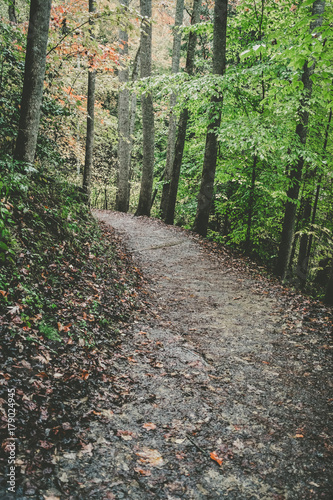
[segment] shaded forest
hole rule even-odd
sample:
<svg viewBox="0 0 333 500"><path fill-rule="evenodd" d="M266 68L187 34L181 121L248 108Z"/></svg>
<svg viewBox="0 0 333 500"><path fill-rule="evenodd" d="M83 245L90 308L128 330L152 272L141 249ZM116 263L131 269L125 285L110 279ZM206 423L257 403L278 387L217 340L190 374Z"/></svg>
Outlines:
<svg viewBox="0 0 333 500"><path fill-rule="evenodd" d="M21 131L31 125L20 125L20 105L23 88L21 111L29 106L28 89L22 87L25 80L32 82L36 78L35 69L29 74L27 37L29 9L27 2L7 0L1 4L1 121L0 126L1 160L1 263L8 262L15 251L15 236L11 227L11 200L18 193L23 199L35 174L74 184L90 207L111 209L162 218L165 222L188 228L219 243L228 245L256 259L273 273L298 289L332 303L332 56L332 3L328 1L268 1L262 0L171 2L152 4L151 0L116 4L108 1L52 2L51 11L43 14L50 31L46 34L45 75L39 76L39 87L43 81L40 117L36 117L33 134L36 147L27 145ZM28 153L22 151L22 144L31 149ZM38 8L39 2L31 2L31 7Z"/></svg>

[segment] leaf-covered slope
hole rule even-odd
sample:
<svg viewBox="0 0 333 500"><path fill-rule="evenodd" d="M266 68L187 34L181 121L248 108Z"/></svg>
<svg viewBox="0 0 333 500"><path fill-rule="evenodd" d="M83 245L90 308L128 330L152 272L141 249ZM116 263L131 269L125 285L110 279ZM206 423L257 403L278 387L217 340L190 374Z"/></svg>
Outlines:
<svg viewBox="0 0 333 500"><path fill-rule="evenodd" d="M0 455L1 469L7 471L11 439L8 426L7 390L13 390L15 397L15 441L17 492L34 494L34 484L41 482L47 486L52 480L55 465L52 457L56 449L64 447L71 449L79 443L85 413L94 412L95 400L110 382L109 366L110 352L118 342L119 329L142 304L138 299L142 278L111 229L98 225L83 202L77 188L38 176L24 183L26 189L7 191L2 200L2 264L0 274L0 366L0 408L1 416L0 429L2 446ZM0 487L4 494L7 486L5 481ZM115 399L122 400L123 396L115 394Z"/></svg>

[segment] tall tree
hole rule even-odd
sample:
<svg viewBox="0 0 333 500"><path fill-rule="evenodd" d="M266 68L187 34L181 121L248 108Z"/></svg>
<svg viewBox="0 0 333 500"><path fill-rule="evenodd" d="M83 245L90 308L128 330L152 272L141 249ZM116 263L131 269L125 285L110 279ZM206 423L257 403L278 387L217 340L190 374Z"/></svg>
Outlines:
<svg viewBox="0 0 333 500"><path fill-rule="evenodd" d="M332 260L330 274L328 283L327 285L324 299L327 304L332 306L333 304L333 258Z"/></svg>
<svg viewBox="0 0 333 500"><path fill-rule="evenodd" d="M289 187L287 193L288 200L286 204L278 256L276 267L276 273L281 279L285 279L289 265L292 247L295 231L297 204L304 163L304 156L300 155L298 161L290 166L288 175L289 179ZM304 148L307 141L308 126L310 111L310 102L313 83L311 77L315 68L315 61L308 60L304 64L302 75L302 81L304 88L303 94L298 111L298 123L296 127L296 135ZM312 7L312 19L310 25L310 32L312 33L322 25L325 6L325 0L315 0Z"/></svg>
<svg viewBox="0 0 333 500"><path fill-rule="evenodd" d="M299 251L298 256L296 273L299 280L299 285L301 289L305 286L307 279L309 262L313 238L313 233L316 216L316 213L319 199L321 179L321 175L318 180L313 203L312 202L312 196L308 196L305 200L303 211L303 223L305 226L305 230L300 239ZM326 127L323 148L323 153L325 154L328 142L329 132L332 115L332 109L331 107L329 114L327 125ZM309 225L311 229L310 235L307 230Z"/></svg>
<svg viewBox="0 0 333 500"><path fill-rule="evenodd" d="M207 132L203 168L200 189L198 197L197 211L193 229L202 236L206 236L210 210L213 194L214 182L216 166L218 145L216 133L220 125L223 100L223 96L221 91L217 91L211 98L211 104L209 112L209 122ZM228 0L215 0L214 17L213 59L213 73L217 75L223 75L225 68L227 21Z"/></svg>
<svg viewBox="0 0 333 500"><path fill-rule="evenodd" d="M51 0L31 0L30 8L25 65L24 79L21 104L19 127L14 156L17 160L32 164L35 156L40 118L40 114L44 83L46 60L51 4Z"/></svg>
<svg viewBox="0 0 333 500"><path fill-rule="evenodd" d="M143 139L143 166L140 193L138 206L136 211L136 215L150 215L153 179L154 167L154 113L152 96L148 89L141 97L142 117ZM140 0L140 11L142 18L140 45L140 78L148 78L151 74L152 29L151 19L152 11L152 4L151 0Z"/></svg>
<svg viewBox="0 0 333 500"><path fill-rule="evenodd" d="M119 167L118 184L118 188L116 200L116 210L123 212L127 212L129 204L129 191L128 187L129 179L130 157L130 115L129 108L130 94L129 90L125 85L129 79L128 60L127 62L128 50L128 33L125 25L124 29L119 29L119 43L120 41L119 53L123 58L118 75L119 83L121 86L118 97L118 161ZM129 4L129 0L122 0L122 5L125 12Z"/></svg>
<svg viewBox="0 0 333 500"><path fill-rule="evenodd" d="M168 136L165 171L164 176L164 181L160 209L162 219L165 219L169 195L170 182L172 174L172 170L174 158L177 126L173 108L174 108L177 99L176 95L173 91L170 98L170 108L169 119ZM184 4L184 0L177 0L175 18L174 37L173 41L172 64L171 71L173 75L179 72L181 45L181 32L179 28L182 24L183 20Z"/></svg>
<svg viewBox="0 0 333 500"><path fill-rule="evenodd" d="M8 6L8 14L10 22L17 24L16 7L16 0L11 0Z"/></svg>
<svg viewBox="0 0 333 500"><path fill-rule="evenodd" d="M88 76L88 84L87 107L87 125L86 138L85 161L83 175L83 189L89 200L90 199L91 179L93 160L94 134L94 121L95 99L96 73L95 69L89 67ZM90 35L93 39L92 25L94 24L93 15L96 9L95 0L89 0L90 26Z"/></svg>
<svg viewBox="0 0 333 500"><path fill-rule="evenodd" d="M164 221L169 224L173 224L174 220L174 216L179 180L185 142L187 126L189 115L188 108L185 106L181 112L178 124L178 128L171 174L170 186L168 192L167 206ZM194 70L195 52L197 40L197 36L195 32L191 30L189 37L185 70L192 77ZM200 12L201 0L194 0L191 21L192 26L200 22Z"/></svg>

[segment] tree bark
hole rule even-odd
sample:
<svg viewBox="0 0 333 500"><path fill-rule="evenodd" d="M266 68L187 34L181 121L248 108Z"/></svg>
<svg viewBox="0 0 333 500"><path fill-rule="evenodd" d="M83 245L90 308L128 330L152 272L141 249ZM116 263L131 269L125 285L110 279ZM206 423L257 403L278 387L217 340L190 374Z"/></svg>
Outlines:
<svg viewBox="0 0 333 500"><path fill-rule="evenodd" d="M325 303L332 306L333 304L333 258L332 261L330 275L329 280L327 285L324 299Z"/></svg>
<svg viewBox="0 0 333 500"><path fill-rule="evenodd" d="M143 140L143 166L140 193L138 206L135 215L145 215L150 216L153 180L154 166L154 115L152 95L148 90L142 96L141 100L142 114ZM143 17L141 29L140 48L140 78L148 78L151 74L151 61L152 39L152 27L151 22L152 8L152 4L151 0L140 0L140 12Z"/></svg>
<svg viewBox="0 0 333 500"><path fill-rule="evenodd" d="M248 211L247 232L245 246L247 252L250 252L252 246L251 235L252 221L254 205L255 187L256 174L257 156L256 154L253 159L252 171L251 180L250 197L249 195Z"/></svg>
<svg viewBox="0 0 333 500"><path fill-rule="evenodd" d="M118 161L119 165L118 188L116 200L116 210L123 212L127 212L129 204L129 191L128 187L129 179L130 157L130 112L129 108L130 94L129 89L124 86L129 80L129 74L127 57L128 55L128 35L127 30L119 29L119 42L120 44L119 53L126 60L121 63L118 75L119 83L124 87L120 89L118 99ZM122 4L125 11L129 4L129 0L122 0Z"/></svg>
<svg viewBox="0 0 333 500"><path fill-rule="evenodd" d="M8 7L8 11L9 21L15 24L17 24L16 9L16 0L11 0L11 1Z"/></svg>
<svg viewBox="0 0 333 500"><path fill-rule="evenodd" d="M174 220L174 216L179 180L186 135L187 124L189 115L188 109L185 107L181 112L178 125L177 135L174 153L174 158L172 168L171 178L168 196L166 214L164 219L166 223L173 224ZM197 39L197 35L191 31L189 37L185 70L191 77L194 72L194 62ZM198 24L200 20L200 12L201 0L193 0L193 7L191 19L191 25Z"/></svg>
<svg viewBox="0 0 333 500"><path fill-rule="evenodd" d="M27 41L24 78L18 134L15 148L14 157L16 160L32 164L35 156L40 118L41 107L44 83L46 60L46 55L51 5L51 0L31 0Z"/></svg>
<svg viewBox="0 0 333 500"><path fill-rule="evenodd" d="M216 95L212 96L209 114L209 123L207 132L204 159L201 183L198 199L197 211L193 229L202 236L206 236L210 210L212 200L217 157L217 150L218 146L216 133L220 125L223 100L223 96L221 92ZM227 14L228 0L215 0L214 17L213 59L213 73L217 75L223 75L225 68L226 40L227 24Z"/></svg>
<svg viewBox="0 0 333 500"><path fill-rule="evenodd" d="M176 95L173 91L170 98L170 106L169 121L168 136L165 171L160 208L161 218L165 220L169 195L170 182L172 174L172 170L175 152L175 147L177 127L176 120L173 110L177 99ZM172 66L171 70L172 74L177 74L179 71L181 44L181 33L178 27L182 25L183 20L184 0L177 0L175 18L175 22L172 57Z"/></svg>
<svg viewBox="0 0 333 500"><path fill-rule="evenodd" d="M315 196L312 212L311 225L311 232L308 243L307 248L307 256L306 254L307 259L306 261L308 267L312 247L313 239L313 233L319 199L321 184L322 174L318 181ZM323 150L325 152L327 148L329 133L330 126L332 118L332 109L331 107L325 133L325 137L324 141Z"/></svg>
<svg viewBox="0 0 333 500"><path fill-rule="evenodd" d="M137 97L135 92L132 92L130 101L130 126L129 135L130 141L129 150L129 171L128 182L127 211L129 210L130 192L131 188L132 166L132 152L134 139L135 125L136 114L137 102ZM134 61L132 74L131 78L133 82L137 80L139 74L140 58L140 47L139 45Z"/></svg>
<svg viewBox="0 0 333 500"><path fill-rule="evenodd" d="M297 206L300 184L304 163L304 158L300 156L298 162L291 166L289 174L289 188L287 192L288 201L286 203L285 212L281 236L281 240L276 267L276 274L283 280L286 276L290 261L292 245L294 237ZM298 112L298 118L299 122L296 127L296 133L302 145L306 146L308 125L309 119L309 111L308 106L312 91L312 81L310 77L314 73L315 63L310 66L308 60L304 65L302 76L302 82L304 86L304 91ZM311 21L310 28L311 33L317 28L321 26L325 7L325 0L315 0L312 9L312 15L317 17Z"/></svg>
<svg viewBox="0 0 333 500"><path fill-rule="evenodd" d="M88 204L90 200L91 180L93 161L94 133L94 118L95 98L96 70L89 70L88 77L87 113L87 127L86 138L85 161L83 176L83 189L88 199ZM95 0L89 0L89 13L94 13L96 9ZM93 37L92 28L94 21L90 18L90 23L91 27L90 32L90 36Z"/></svg>

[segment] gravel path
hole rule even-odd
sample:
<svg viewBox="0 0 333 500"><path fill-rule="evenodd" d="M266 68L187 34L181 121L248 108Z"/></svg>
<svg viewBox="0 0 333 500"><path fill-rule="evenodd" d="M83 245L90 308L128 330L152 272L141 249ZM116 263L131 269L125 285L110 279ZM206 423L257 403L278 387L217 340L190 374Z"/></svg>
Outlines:
<svg viewBox="0 0 333 500"><path fill-rule="evenodd" d="M320 332L313 332L311 338L302 334L302 324L298 325L298 335L287 335L281 303L274 293L263 293L259 282L233 268L227 260L209 255L195 239L185 232L150 219L97 210L94 215L117 230L149 281L147 300L149 305L147 314L133 324L131 331L122 333L123 342L115 355L114 366L119 377L123 377L126 402L119 406L111 403L105 394L105 421L91 423L89 441L94 444L78 454L68 453L59 458L58 475L64 481L81 481L83 498L111 499L249 499L287 499L332 498L332 422L329 410L332 398L329 360L321 344Z"/></svg>

